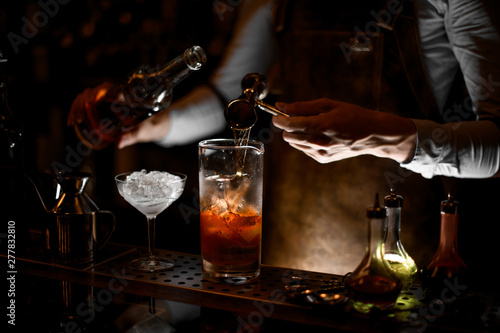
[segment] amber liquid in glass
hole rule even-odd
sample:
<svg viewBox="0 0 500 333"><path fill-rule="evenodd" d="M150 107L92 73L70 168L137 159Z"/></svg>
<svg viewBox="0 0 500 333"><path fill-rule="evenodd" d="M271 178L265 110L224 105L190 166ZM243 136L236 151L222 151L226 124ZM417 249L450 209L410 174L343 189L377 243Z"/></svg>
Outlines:
<svg viewBox="0 0 500 333"><path fill-rule="evenodd" d="M201 230L201 251L203 254L203 260L208 262L212 265L219 266L230 266L234 269L239 270L251 270L259 266L261 247L260 249L261 239L262 219L261 215L252 211L248 211L244 213L236 213L226 212L222 214L217 214L209 210L201 212L200 218Z"/></svg>
<svg viewBox="0 0 500 333"><path fill-rule="evenodd" d="M382 309L391 306L397 298L402 287L397 282L391 281L383 277L374 275L369 275L349 282L347 285L353 299L354 299L358 302L366 304L372 304Z"/></svg>

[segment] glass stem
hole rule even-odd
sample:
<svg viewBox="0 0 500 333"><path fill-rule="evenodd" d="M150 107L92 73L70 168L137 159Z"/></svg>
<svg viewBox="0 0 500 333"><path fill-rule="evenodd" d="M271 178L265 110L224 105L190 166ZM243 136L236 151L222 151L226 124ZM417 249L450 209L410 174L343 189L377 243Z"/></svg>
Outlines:
<svg viewBox="0 0 500 333"><path fill-rule="evenodd" d="M149 300L149 310L150 314L155 315L156 315L155 303L155 299L154 297L150 297Z"/></svg>
<svg viewBox="0 0 500 333"><path fill-rule="evenodd" d="M155 250L155 222L156 216L152 216L154 217L148 217L148 222L147 220L148 226L148 259L151 263L156 261Z"/></svg>

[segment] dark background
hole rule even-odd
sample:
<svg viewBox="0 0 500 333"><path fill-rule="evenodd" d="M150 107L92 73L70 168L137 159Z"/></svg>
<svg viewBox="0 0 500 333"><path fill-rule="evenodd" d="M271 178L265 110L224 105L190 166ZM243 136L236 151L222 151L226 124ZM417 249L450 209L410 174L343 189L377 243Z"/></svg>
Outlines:
<svg viewBox="0 0 500 333"><path fill-rule="evenodd" d="M100 208L113 211L118 223L113 241L146 245L146 230L145 217L127 204L117 194L113 177L117 172L150 169L184 172L189 176L183 196L157 219L157 247L198 254L199 241L197 157L197 143L168 149L151 144L140 144L121 150L111 147L85 155L73 153L79 149L78 141L72 128L66 127L66 119L74 98L87 87L95 86L104 81L118 82L140 64L164 64L192 45L201 45L208 54L208 62L203 68L175 88L174 99L181 97L207 79L217 64L231 33L231 29L241 1L167 0L110 0L62 1L51 0L47 1L2 1L0 5L0 48L9 61L9 88L10 106L24 126L25 165L28 173L35 178L38 173L53 170L56 163L94 174L86 191ZM43 213L34 192L30 188L26 208L32 210L29 226L33 229L40 229L39 215Z"/></svg>
<svg viewBox="0 0 500 333"><path fill-rule="evenodd" d="M118 196L113 178L118 172L149 169L184 172L189 177L182 197L157 218L157 248L199 254L198 172L196 143L167 149L151 144L140 144L120 150L110 147L82 156L76 153L79 143L72 128L66 127L66 119L73 101L85 88L95 86L104 81L118 81L126 77L129 72L141 64L162 64L180 54L188 47L195 44L202 46L208 54L208 65L177 86L174 92L174 99L182 97L196 86L206 81L218 63L231 34L242 0L72 0L26 0L0 1L0 49L9 60L11 107L24 125L25 142L25 165L27 172L35 178L36 174L53 168L54 163L65 165L72 163L75 169L92 173L93 177L86 191L101 209L110 210L116 215L117 226L113 241L146 246L147 239L145 217ZM456 196L465 209L460 218L466 222L461 224L459 232L461 254L472 269L481 272L492 264L488 254L496 253L482 248L497 250L498 218L496 197L487 194L490 180L463 180L463 186ZM29 212L31 229L43 230L41 203L28 183L26 190L25 211ZM415 238L415 248L433 252L439 236L439 224L435 223L429 232L432 242ZM460 194L476 195L480 203L461 199ZM358 204L362 213L368 201ZM486 274L487 280L494 280L495 276ZM408 193L420 195L407 187ZM230 137L228 132L216 136ZM269 119L264 117L263 122L269 125ZM438 205L433 210L438 214Z"/></svg>

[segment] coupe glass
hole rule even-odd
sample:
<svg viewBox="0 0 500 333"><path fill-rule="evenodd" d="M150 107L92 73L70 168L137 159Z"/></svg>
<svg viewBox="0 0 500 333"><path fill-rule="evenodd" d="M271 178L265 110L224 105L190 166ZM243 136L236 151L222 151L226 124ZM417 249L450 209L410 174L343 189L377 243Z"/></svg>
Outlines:
<svg viewBox="0 0 500 333"><path fill-rule="evenodd" d="M144 171L138 172L133 172L123 173L115 176L118 191L123 198L134 207L146 216L147 220L148 234L148 256L134 260L129 263L129 267L135 270L146 272L157 272L167 270L172 268L176 265L173 260L161 257L157 257L155 253L155 224L156 216L162 212L180 197L184 189L186 179L186 175L179 173L170 173L155 171L148 172ZM148 177L147 180L140 177Z"/></svg>

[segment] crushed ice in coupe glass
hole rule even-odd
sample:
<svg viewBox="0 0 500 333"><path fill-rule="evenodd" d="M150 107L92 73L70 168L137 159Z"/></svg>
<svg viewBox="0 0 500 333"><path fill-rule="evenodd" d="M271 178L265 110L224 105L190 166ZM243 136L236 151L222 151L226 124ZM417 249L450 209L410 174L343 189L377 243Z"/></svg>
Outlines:
<svg viewBox="0 0 500 333"><path fill-rule="evenodd" d="M129 265L132 269L149 272L155 272L170 269L176 265L173 261L165 258L156 257L155 252L155 224L156 216L163 211L179 198L183 191L186 179L186 175L178 173L172 173L157 171L150 171L142 170L129 173L123 173L116 176L115 178L118 190L121 196L129 203L147 217L148 227L148 257L133 260Z"/></svg>

